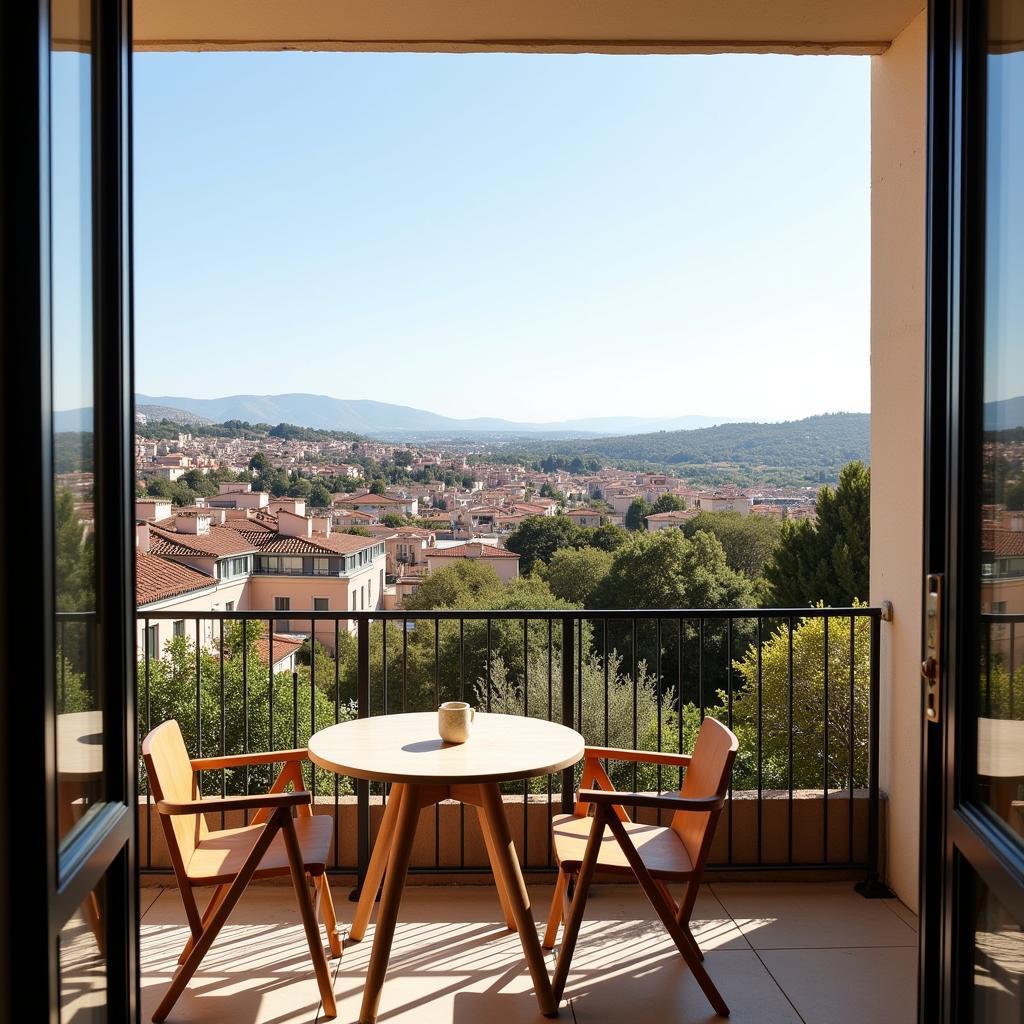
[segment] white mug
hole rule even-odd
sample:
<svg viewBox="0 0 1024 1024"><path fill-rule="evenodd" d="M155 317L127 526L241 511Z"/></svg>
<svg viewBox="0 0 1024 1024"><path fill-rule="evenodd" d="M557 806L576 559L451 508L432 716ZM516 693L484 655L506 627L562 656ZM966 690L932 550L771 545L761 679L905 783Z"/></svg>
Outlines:
<svg viewBox="0 0 1024 1024"><path fill-rule="evenodd" d="M440 737L447 743L465 743L469 737L475 716L475 711L468 703L459 701L450 701L442 704L438 710L438 724Z"/></svg>

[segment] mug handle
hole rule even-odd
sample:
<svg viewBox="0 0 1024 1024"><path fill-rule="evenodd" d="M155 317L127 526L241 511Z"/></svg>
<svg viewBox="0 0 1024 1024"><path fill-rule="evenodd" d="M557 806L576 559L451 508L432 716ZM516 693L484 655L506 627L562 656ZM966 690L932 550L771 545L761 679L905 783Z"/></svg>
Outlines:
<svg viewBox="0 0 1024 1024"><path fill-rule="evenodd" d="M471 708L470 709L470 720L471 722L475 721L475 709Z"/></svg>

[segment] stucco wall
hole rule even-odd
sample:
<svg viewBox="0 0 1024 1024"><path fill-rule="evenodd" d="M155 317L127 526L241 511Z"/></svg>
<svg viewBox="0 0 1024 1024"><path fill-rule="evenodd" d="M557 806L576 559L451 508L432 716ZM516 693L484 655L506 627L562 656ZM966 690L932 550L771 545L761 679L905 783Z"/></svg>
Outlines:
<svg viewBox="0 0 1024 1024"><path fill-rule="evenodd" d="M918 897L920 758L920 650L923 523L924 333L925 292L926 12L922 12L902 31L885 54L872 58L871 92L871 218L871 385L872 389L871 602L892 601L895 619L882 627L881 785L889 796L890 813L887 845L888 883L909 907L916 909Z"/></svg>

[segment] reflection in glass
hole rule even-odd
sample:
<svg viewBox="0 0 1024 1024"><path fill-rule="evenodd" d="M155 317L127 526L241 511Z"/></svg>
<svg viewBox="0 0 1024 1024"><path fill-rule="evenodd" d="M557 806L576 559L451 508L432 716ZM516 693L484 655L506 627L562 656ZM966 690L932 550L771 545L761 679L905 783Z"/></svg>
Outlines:
<svg viewBox="0 0 1024 1024"><path fill-rule="evenodd" d="M102 797L102 719L93 667L95 612L93 413L93 194L91 5L80 0L52 0L53 42L51 57L51 213L52 269L51 286L52 354L54 551L55 641L59 830L64 839Z"/></svg>
<svg viewBox="0 0 1024 1024"><path fill-rule="evenodd" d="M1024 187L1024 4L1019 0L988 0L989 27L986 144L984 298L984 431L981 558L982 668L978 706L978 758L974 796L988 807L1020 837L1024 837L1024 789L1024 516Z"/></svg>
<svg viewBox="0 0 1024 1024"><path fill-rule="evenodd" d="M980 879L976 879L977 893L973 904L976 909L974 925L974 1024L1020 1024L1024 1016L1024 931Z"/></svg>
<svg viewBox="0 0 1024 1024"><path fill-rule="evenodd" d="M104 914L103 896L105 885L102 880L97 888L90 892L85 901L65 924L59 938L59 999L61 1024L98 1024L106 1019L106 1004L107 974L102 925Z"/></svg>

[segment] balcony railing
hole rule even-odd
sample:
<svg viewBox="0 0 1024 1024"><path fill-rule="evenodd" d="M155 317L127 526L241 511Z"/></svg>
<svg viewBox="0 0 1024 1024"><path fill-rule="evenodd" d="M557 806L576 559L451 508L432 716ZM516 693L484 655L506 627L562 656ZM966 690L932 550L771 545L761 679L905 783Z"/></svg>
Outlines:
<svg viewBox="0 0 1024 1024"><path fill-rule="evenodd" d="M302 746L313 731L350 718L435 708L442 700L466 699L482 710L539 716L579 729L589 744L682 752L690 750L702 716L712 713L739 734L741 746L711 861L714 870L748 872L824 870L864 875L868 892L878 884L881 814L878 775L880 609L860 608L565 611L396 610L287 613L291 628L317 638L295 671L270 673L281 615L264 611L139 613L140 637L153 625L185 620L185 633L161 642L159 658L139 656L138 680L139 736L170 716L179 719L193 756ZM389 786L340 777L308 764L305 777L320 812L335 815L333 870L363 876L374 828ZM549 815L571 809L579 767L555 775L505 786L507 808L526 871L553 870ZM421 850L412 870L448 875L485 871L486 859L460 804L434 809L432 858ZM635 791L675 788L681 780L675 768L612 764L609 769L615 786ZM207 795L255 791L269 783L269 768L204 774L199 785ZM148 814L140 830L144 868L158 868L160 839ZM147 793L145 773L140 771L140 792Z"/></svg>

